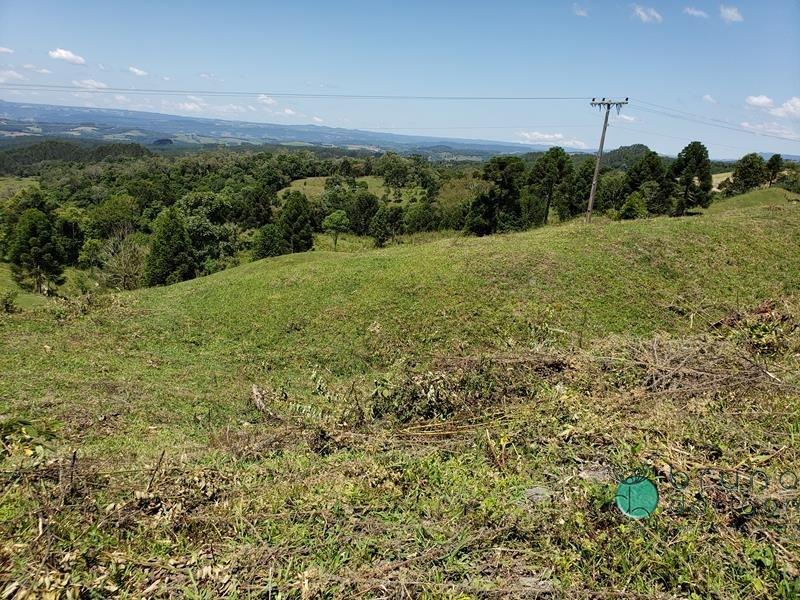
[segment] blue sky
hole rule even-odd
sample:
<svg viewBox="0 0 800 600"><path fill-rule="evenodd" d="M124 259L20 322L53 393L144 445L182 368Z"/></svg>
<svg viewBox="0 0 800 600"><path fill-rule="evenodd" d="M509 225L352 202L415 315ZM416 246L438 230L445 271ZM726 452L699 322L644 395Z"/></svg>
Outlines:
<svg viewBox="0 0 800 600"><path fill-rule="evenodd" d="M108 107L278 123L308 123L453 137L465 137L595 148L602 117L584 101L458 101L317 99L270 97L268 93L496 96L623 96L714 120L719 127L665 116L662 109L635 101L613 120L606 140L609 148L640 141L663 153L674 153L694 138L705 142L715 157L735 157L752 150L800 154L800 2L794 0L669 1L643 0L639 4L606 0L456 2L414 1L271 2L141 1L133 2L0 0L0 98L7 100ZM9 90L2 84L50 84L80 86L84 91ZM217 91L250 92L241 97L215 97L201 93ZM137 93L136 89L185 90L186 94ZM762 132L790 140L754 135Z"/></svg>

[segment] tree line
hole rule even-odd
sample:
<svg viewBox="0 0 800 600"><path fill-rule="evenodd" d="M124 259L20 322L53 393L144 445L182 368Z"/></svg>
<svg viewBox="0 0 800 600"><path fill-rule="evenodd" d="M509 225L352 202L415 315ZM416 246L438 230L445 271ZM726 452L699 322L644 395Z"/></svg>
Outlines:
<svg viewBox="0 0 800 600"><path fill-rule="evenodd" d="M39 183L0 203L0 255L10 262L18 283L45 294L59 285L65 266L92 271L110 288L121 289L175 283L237 264L244 251L257 258L311 250L316 233L329 232L335 246L341 233L371 236L379 247L406 233L452 229L479 235L537 227L575 217L586 210L595 165L593 157L571 156L558 146L538 155L494 157L479 168L434 164L423 157L386 153L379 156L333 157L306 152L212 151L183 156L160 156L130 144L89 147L71 155L64 142L46 142L39 146L0 153L0 163L17 172L35 172ZM626 152L627 169L604 169L598 185L595 208L615 218L626 219L657 215L681 215L696 206L708 206L712 199L711 161L703 144L693 141L674 159L664 158L642 146ZM777 179L783 167L778 156L766 163L757 155L744 156L724 192L737 193ZM441 185L455 178L472 178L478 191L455 202L440 203ZM323 194L310 198L290 183L310 177L325 177ZM371 192L364 176L379 176L385 188L381 196Z"/></svg>

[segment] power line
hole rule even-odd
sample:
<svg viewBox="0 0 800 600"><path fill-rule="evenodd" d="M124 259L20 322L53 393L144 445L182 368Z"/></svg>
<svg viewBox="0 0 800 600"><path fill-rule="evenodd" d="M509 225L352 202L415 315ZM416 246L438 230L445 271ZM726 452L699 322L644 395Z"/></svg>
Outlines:
<svg viewBox="0 0 800 600"><path fill-rule="evenodd" d="M593 128L597 125L579 125L540 124L536 125L517 125L513 126L509 125L497 126L471 126L467 125L463 126L427 127L417 127L413 126L397 127L356 127L360 130L373 131L392 131L415 130L493 130L506 129L510 130L521 129L532 129L537 128L541 129L552 128L558 129L569 128Z"/></svg>
<svg viewBox="0 0 800 600"><path fill-rule="evenodd" d="M209 96L214 97L254 97L265 96L279 98L336 99L355 100L432 100L455 101L557 101L590 100L590 97L558 96L491 96L431 95L374 95L288 92L200 90L187 90L144 88L119 88L111 87L93 88L71 85L39 84L3 83L0 87L8 89L47 91L58 91L92 93L112 93Z"/></svg>
<svg viewBox="0 0 800 600"><path fill-rule="evenodd" d="M647 107L634 105L630 107L635 110L672 118L703 125L754 135L798 143L800 139L783 136L762 132L755 131L731 125L724 122L718 119L705 118L700 116L692 117Z"/></svg>
<svg viewBox="0 0 800 600"><path fill-rule="evenodd" d="M617 129L631 132L652 135L677 140L686 143L692 141L691 138L671 135L638 128L633 128L617 125L612 123L608 126ZM730 149L741 150L746 152L750 152L754 149L744 147L734 146L712 142L703 142L705 145L710 146L722 147Z"/></svg>

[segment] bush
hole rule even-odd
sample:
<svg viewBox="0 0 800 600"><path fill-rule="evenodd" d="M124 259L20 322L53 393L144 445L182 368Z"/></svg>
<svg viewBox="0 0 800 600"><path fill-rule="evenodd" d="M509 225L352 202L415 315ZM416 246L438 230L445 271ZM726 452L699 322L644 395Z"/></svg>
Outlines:
<svg viewBox="0 0 800 600"><path fill-rule="evenodd" d="M17 292L12 290L13 291L6 291L0 295L0 311L6 314L11 314L17 312L19 310L16 304L16 300Z"/></svg>
<svg viewBox="0 0 800 600"><path fill-rule="evenodd" d="M646 217L648 213L646 200L641 192L637 191L628 196L619 211L618 215L619 219L626 220Z"/></svg>
<svg viewBox="0 0 800 600"><path fill-rule="evenodd" d="M253 258L257 260L269 257L279 256L287 252L285 241L280 228L274 224L267 224L257 231L253 244Z"/></svg>

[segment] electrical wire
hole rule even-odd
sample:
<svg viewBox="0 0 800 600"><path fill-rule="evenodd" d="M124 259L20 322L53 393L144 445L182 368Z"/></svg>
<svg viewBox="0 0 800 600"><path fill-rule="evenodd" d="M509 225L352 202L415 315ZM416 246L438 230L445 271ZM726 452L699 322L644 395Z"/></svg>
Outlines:
<svg viewBox="0 0 800 600"><path fill-rule="evenodd" d="M24 90L79 92L90 93L118 93L172 95L189 95L219 97L258 97L263 96L279 98L335 99L354 100L432 100L455 101L560 101L591 100L591 97L560 96L487 96L433 95L375 95L322 93L226 91L218 90L186 90L143 88L124 88L110 87L94 88L72 85L3 83L0 88Z"/></svg>
<svg viewBox="0 0 800 600"><path fill-rule="evenodd" d="M707 126L720 128L743 133L798 143L800 143L800 139L783 136L762 132L755 131L735 126L718 119L705 118L699 115L693 116L684 116L684 115L648 107L644 106L631 105L630 108L634 110L686 121ZM693 113L685 113L689 115Z"/></svg>

